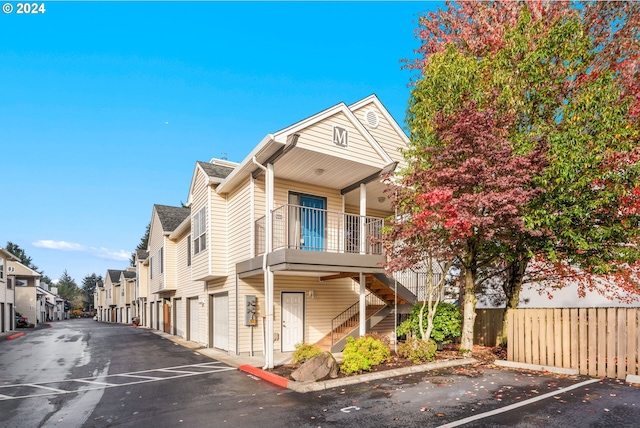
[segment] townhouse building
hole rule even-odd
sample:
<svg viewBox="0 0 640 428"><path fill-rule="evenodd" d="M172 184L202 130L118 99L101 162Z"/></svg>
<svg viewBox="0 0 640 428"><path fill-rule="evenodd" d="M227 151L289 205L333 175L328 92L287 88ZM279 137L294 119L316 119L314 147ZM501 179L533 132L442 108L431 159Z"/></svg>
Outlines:
<svg viewBox="0 0 640 428"><path fill-rule="evenodd" d="M0 332L5 332L15 329L15 299L14 278L10 275L12 272L8 265L9 261L16 261L19 259L0 246Z"/></svg>
<svg viewBox="0 0 640 428"><path fill-rule="evenodd" d="M30 323L36 324L40 322L44 322L46 316L44 291L40 285L40 274L17 261L10 261L9 264L15 292L15 311L19 312L22 316L27 318Z"/></svg>
<svg viewBox="0 0 640 428"><path fill-rule="evenodd" d="M386 220L393 215L384 179L403 165L401 150L408 146L407 137L376 96L372 95L352 105L341 103L276 132L269 134L239 163L216 159L206 162L196 162L185 207L153 206L147 253L136 258L137 282L149 281L144 325L235 355L263 353L266 367L273 367L273 352L292 352L298 342L316 343L323 348L335 351L343 349L346 335L362 335L383 318L393 314L397 305L409 305L416 301L416 293L383 273L384 256L379 239Z"/></svg>
<svg viewBox="0 0 640 428"><path fill-rule="evenodd" d="M376 96L372 95L351 105L341 103L266 136L240 163L217 159L206 162L196 162L184 206L153 205L147 249L136 251L134 266L124 271L109 270L93 296L99 321L128 322L130 316L138 317L141 325L236 355L264 354L266 367L273 367L274 352L291 352L299 342L314 343L324 349L335 352L343 349L348 335L363 335L377 324L409 309L418 299L420 284L417 275L388 277L383 270L385 259L380 241L382 228L393 215L385 181L405 165L401 150L408 147L407 137ZM131 284L131 295L125 288Z"/></svg>

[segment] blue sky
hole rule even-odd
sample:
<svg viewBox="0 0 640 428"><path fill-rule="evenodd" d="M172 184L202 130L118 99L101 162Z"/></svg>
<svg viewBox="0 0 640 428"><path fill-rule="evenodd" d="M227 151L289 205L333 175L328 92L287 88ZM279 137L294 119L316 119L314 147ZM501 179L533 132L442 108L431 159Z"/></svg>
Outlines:
<svg viewBox="0 0 640 428"><path fill-rule="evenodd" d="M348 104L375 93L402 126L412 72L401 69L400 59L412 57L418 43L414 36L418 14L440 7L440 3L425 2L45 2L46 13L35 15L16 15L17 2L9 1L14 7L12 14L0 13L0 150L4 203L0 213L0 247L10 241L19 245L48 276L57 280L65 268L78 284L90 273L104 275L107 269L124 269L150 221L153 203L178 206L185 202L195 162L224 156L239 163L264 136L342 101Z"/></svg>

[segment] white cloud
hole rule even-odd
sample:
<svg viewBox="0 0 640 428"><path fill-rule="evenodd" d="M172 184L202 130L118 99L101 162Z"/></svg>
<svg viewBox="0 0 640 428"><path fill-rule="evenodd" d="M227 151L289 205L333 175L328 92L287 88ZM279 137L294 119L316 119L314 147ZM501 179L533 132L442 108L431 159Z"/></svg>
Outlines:
<svg viewBox="0 0 640 428"><path fill-rule="evenodd" d="M89 247L81 244L62 241L44 240L40 240L32 243L35 247L44 248L55 250L84 252L95 256L101 258L120 261L124 261L129 260L131 254L124 250L112 250L102 247L99 248L95 247Z"/></svg>
<svg viewBox="0 0 640 428"><path fill-rule="evenodd" d="M71 251L86 251L87 249L86 247L80 244L75 243L71 243L64 241L40 240L33 243L35 247L45 248L58 250Z"/></svg>

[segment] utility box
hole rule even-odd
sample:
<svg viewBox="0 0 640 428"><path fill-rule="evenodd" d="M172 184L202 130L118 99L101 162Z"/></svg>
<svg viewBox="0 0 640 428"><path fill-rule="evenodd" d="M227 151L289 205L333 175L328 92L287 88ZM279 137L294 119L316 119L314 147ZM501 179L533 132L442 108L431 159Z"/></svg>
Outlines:
<svg viewBox="0 0 640 428"><path fill-rule="evenodd" d="M245 295L245 326L253 326L257 325L257 300L255 295Z"/></svg>

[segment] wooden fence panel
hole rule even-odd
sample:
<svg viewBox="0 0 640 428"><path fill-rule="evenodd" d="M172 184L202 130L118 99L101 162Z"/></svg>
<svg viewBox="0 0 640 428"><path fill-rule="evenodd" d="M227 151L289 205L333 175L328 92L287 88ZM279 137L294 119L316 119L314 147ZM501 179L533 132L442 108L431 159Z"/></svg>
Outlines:
<svg viewBox="0 0 640 428"><path fill-rule="evenodd" d="M504 309L499 308L497 309L480 309L476 310L476 319L474 325L474 344L484 346L497 346L501 340Z"/></svg>
<svg viewBox="0 0 640 428"><path fill-rule="evenodd" d="M607 308L607 350L606 359L607 365L606 376L610 378L615 378L616 376L615 356L616 346L616 334L617 330L616 325L617 318L616 317L616 308Z"/></svg>
<svg viewBox="0 0 640 428"><path fill-rule="evenodd" d="M597 363L597 377L606 377L606 346L607 342L606 338L607 332L607 324L606 309L600 308L596 310L597 312L598 323L597 328L597 338L598 342L596 359Z"/></svg>
<svg viewBox="0 0 640 428"><path fill-rule="evenodd" d="M578 369L580 374L596 377L605 377L624 379L627 374L638 375L640 362L640 308L598 308L532 309L509 310L507 327L508 341L507 357L510 361Z"/></svg>
<svg viewBox="0 0 640 428"><path fill-rule="evenodd" d="M575 308L569 309L570 315L570 359L568 363L570 367L578 367L579 363L579 311Z"/></svg>
<svg viewBox="0 0 640 428"><path fill-rule="evenodd" d="M638 350L637 333L637 311L628 310L626 311L627 335L627 373L634 375L638 374L637 360L638 358L638 352L634 352L634 350Z"/></svg>
<svg viewBox="0 0 640 428"><path fill-rule="evenodd" d="M627 373L626 368L627 361L626 334L627 329L626 318L626 310L620 307L617 311L617 330L615 336L617 343L616 356L615 360L616 374L617 378L624 379Z"/></svg>
<svg viewBox="0 0 640 428"><path fill-rule="evenodd" d="M581 369L580 374L587 374L588 368L587 361L588 363L588 356L589 338L587 328L588 310L583 308L578 309L579 323L578 321L579 327L578 328L579 330L578 343L577 343L579 355L578 361L578 365Z"/></svg>

